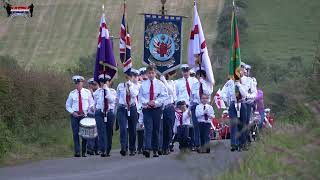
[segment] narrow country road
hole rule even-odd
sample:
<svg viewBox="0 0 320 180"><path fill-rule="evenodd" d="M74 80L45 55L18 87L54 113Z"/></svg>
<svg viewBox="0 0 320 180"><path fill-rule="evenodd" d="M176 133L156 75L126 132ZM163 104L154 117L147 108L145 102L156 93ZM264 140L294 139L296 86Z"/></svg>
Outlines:
<svg viewBox="0 0 320 180"><path fill-rule="evenodd" d="M158 158L145 159L143 155L137 155L133 157L121 157L118 151L113 151L110 158L102 158L99 156L89 156L85 158L69 158L41 161L19 166L0 168L0 179L5 180L83 180L87 179L94 180L110 179L115 180L159 180L182 179L186 180L201 179L208 179L221 174L225 169L237 164L243 154L238 152L230 152L229 147L229 141L221 141L212 143L212 150L210 154L199 154L194 152L186 154L179 153L178 150L168 156L161 156Z"/></svg>

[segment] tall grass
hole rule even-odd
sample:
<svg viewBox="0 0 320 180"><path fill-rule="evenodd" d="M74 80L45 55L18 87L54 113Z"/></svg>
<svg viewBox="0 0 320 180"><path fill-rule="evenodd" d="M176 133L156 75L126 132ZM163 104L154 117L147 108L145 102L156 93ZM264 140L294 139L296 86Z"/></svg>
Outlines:
<svg viewBox="0 0 320 180"><path fill-rule="evenodd" d="M64 107L66 96L71 87L70 79L65 76L46 72L26 71L17 64L14 58L6 57L0 57L0 131L1 135L0 146L0 160L5 161L9 159L25 160L30 158L34 155L33 153L46 156L55 155L60 155L71 152L71 139L70 127L68 117ZM51 151L59 151L59 153L48 153ZM57 148L57 150L52 149Z"/></svg>

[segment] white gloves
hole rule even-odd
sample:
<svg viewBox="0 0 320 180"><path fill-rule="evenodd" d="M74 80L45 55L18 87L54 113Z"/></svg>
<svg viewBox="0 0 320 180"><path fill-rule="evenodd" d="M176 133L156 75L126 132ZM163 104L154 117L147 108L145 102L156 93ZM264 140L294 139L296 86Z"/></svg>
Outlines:
<svg viewBox="0 0 320 180"><path fill-rule="evenodd" d="M161 81L165 83L166 81L166 80L165 76L161 75L160 78Z"/></svg>

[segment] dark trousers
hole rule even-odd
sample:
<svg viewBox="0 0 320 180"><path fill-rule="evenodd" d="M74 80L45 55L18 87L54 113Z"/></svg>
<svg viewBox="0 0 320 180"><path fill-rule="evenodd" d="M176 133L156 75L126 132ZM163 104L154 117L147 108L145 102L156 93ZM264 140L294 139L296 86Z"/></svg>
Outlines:
<svg viewBox="0 0 320 180"><path fill-rule="evenodd" d="M132 151L136 151L136 126L138 118L138 115L136 106L131 106L130 109L130 116L128 116L128 111L125 106L119 106L117 112L117 118L119 122L120 134L120 138L121 150L127 151L128 147L128 137L129 139L129 150Z"/></svg>
<svg viewBox="0 0 320 180"><path fill-rule="evenodd" d="M138 130L137 133L137 139L138 143L137 148L138 151L142 151L144 148L143 149L144 134L144 130Z"/></svg>
<svg viewBox="0 0 320 180"><path fill-rule="evenodd" d="M147 150L151 150L158 151L159 149L159 133L161 117L162 109L160 108L151 108L149 109L143 109L143 118L145 129L144 137L144 141L145 149Z"/></svg>
<svg viewBox="0 0 320 180"><path fill-rule="evenodd" d="M96 119L98 134L98 146L100 150L102 153L109 152L111 151L112 145L113 128L113 124L115 119L115 116L113 111L109 111L107 114L107 122L104 122L104 113L100 112L102 111L97 111L95 115Z"/></svg>
<svg viewBox="0 0 320 180"><path fill-rule="evenodd" d="M171 106L167 106L163 111L163 122L162 120L163 126L163 141L162 148L163 150L167 150L169 149L169 145L172 139L173 133L173 127L175 119L175 110L173 105L169 105Z"/></svg>
<svg viewBox="0 0 320 180"><path fill-rule="evenodd" d="M87 140L87 147L88 151L95 152L99 151L98 150L98 137L95 137L97 138Z"/></svg>
<svg viewBox="0 0 320 180"><path fill-rule="evenodd" d="M80 141L79 132L80 120L84 117L75 117L71 115L71 124L73 135L74 149L75 153L80 153ZM87 140L83 138L82 139L82 144L81 142L82 149L82 153L85 153L86 151Z"/></svg>
<svg viewBox="0 0 320 180"><path fill-rule="evenodd" d="M249 136L250 132L249 125L252 113L253 108L253 104L246 104L247 108L246 107L247 111L246 114L246 118L244 126L244 140L245 140L244 144L246 144L251 141L250 138L250 134Z"/></svg>
<svg viewBox="0 0 320 180"><path fill-rule="evenodd" d="M88 139L87 142L87 147L88 151L95 152L99 151L98 150L98 137L97 137L93 139ZM88 114L87 116L91 118L95 118L95 115L93 114Z"/></svg>
<svg viewBox="0 0 320 180"><path fill-rule="evenodd" d="M246 108L246 104L242 103L241 102L240 114L240 118L237 117L237 113L235 105L235 103L231 103L231 104L228 111L229 112L230 122L230 134L231 146L236 146L243 145L244 141L243 131L243 127L246 120L247 109Z"/></svg>
<svg viewBox="0 0 320 180"><path fill-rule="evenodd" d="M195 112L196 106L199 104L194 104L196 105L192 105L191 108L191 112L193 125L194 133L194 146L196 147L200 147L200 138L199 123L196 117Z"/></svg>
<svg viewBox="0 0 320 180"><path fill-rule="evenodd" d="M199 123L200 137L200 143L202 147L208 144L209 144L210 140L209 134L211 126L211 124L209 123L201 122Z"/></svg>
<svg viewBox="0 0 320 180"><path fill-rule="evenodd" d="M182 149L189 148L190 144L189 141L190 143L189 138L190 140L189 135L189 127L185 125L181 125L183 126L178 126L177 128L177 132L176 137L179 143L179 148Z"/></svg>
<svg viewBox="0 0 320 180"><path fill-rule="evenodd" d="M194 130L193 126L190 126L189 129L189 135L191 143L190 145L191 147L195 147L194 140Z"/></svg>

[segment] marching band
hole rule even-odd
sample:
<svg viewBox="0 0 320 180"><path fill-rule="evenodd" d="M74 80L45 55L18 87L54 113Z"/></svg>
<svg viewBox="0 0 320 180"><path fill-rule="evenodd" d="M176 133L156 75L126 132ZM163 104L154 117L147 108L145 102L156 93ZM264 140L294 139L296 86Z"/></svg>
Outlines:
<svg viewBox="0 0 320 180"><path fill-rule="evenodd" d="M156 157L170 154L173 150L174 143L179 141L179 150L184 151L189 150L201 153L210 153L210 133L218 129L214 109L210 102L213 91L213 85L207 79L206 71L199 69L195 69L195 76L191 77L192 69L186 64L182 64L180 68L182 77L174 81L175 71L164 75L159 75L155 66L150 65L146 68L133 69L127 74L124 82L119 83L116 90L112 88L111 76L104 74L100 74L97 82L92 78L88 80L89 89L83 88L84 78L79 75L72 77L75 84L75 90L71 91L66 102L66 109L70 114L74 145L75 157L98 154L102 157L109 157L112 148L113 128L116 121L119 125L120 131L121 156L143 154L147 159L151 156ZM249 123L251 114L257 113L262 117L257 126L261 129L263 125L268 126L273 126L273 119L268 115L269 122L264 119L263 92L257 89L257 82L255 78L250 76L251 66L241 63L241 82L236 82L231 79L226 82L221 92L222 99L226 102L228 108L223 112L220 124L224 125L226 129L221 132L225 138L230 137L231 145L231 151L247 151L251 141L249 133ZM87 117L94 118L96 124L91 126L82 121ZM240 100L236 95L235 88L239 88ZM82 141L82 150L80 155L80 137ZM271 111L267 108L266 113Z"/></svg>

